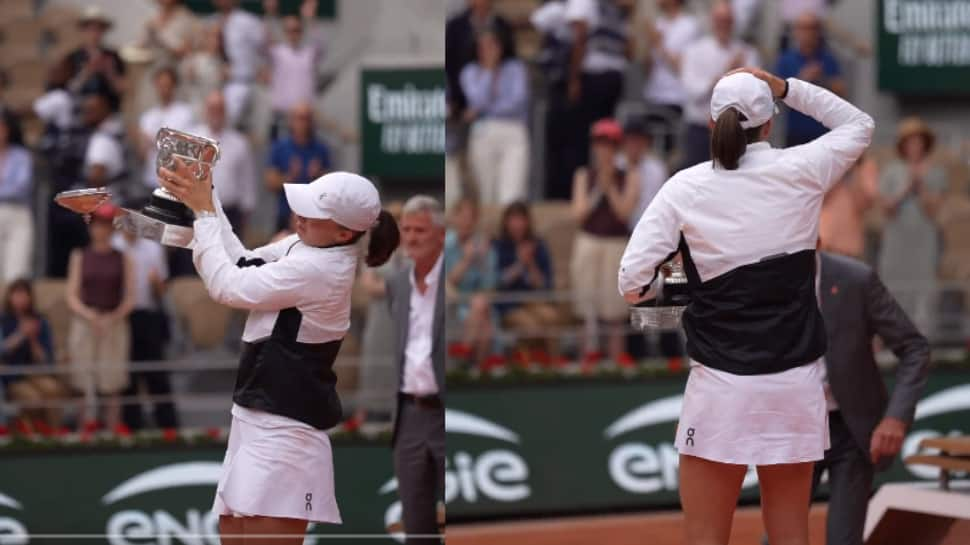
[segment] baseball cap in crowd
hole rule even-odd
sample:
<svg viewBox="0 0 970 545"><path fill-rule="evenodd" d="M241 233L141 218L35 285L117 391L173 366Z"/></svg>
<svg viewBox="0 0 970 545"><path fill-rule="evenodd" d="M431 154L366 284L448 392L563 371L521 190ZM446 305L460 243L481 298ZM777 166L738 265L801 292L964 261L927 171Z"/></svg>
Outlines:
<svg viewBox="0 0 970 545"><path fill-rule="evenodd" d="M635 135L645 137L650 137L651 135L646 122L641 116L633 116L626 120L623 126L623 132L625 136L630 136Z"/></svg>
<svg viewBox="0 0 970 545"><path fill-rule="evenodd" d="M101 220L111 222L120 213L120 209L110 202L105 202L96 208L91 214L92 220Z"/></svg>
<svg viewBox="0 0 970 545"><path fill-rule="evenodd" d="M614 119L604 118L594 123L591 128L591 138L596 139L602 138L616 142L620 142L623 135L623 128Z"/></svg>
<svg viewBox="0 0 970 545"><path fill-rule="evenodd" d="M732 107L745 116L746 120L741 122L741 126L746 129L759 126L769 121L777 111L771 89L766 82L747 72L738 72L721 78L714 87L710 108L711 118L716 121L722 112Z"/></svg>
<svg viewBox="0 0 970 545"><path fill-rule="evenodd" d="M338 171L326 174L307 184L295 183L284 183L284 189L287 201L291 210L302 217L316 219L329 219L344 227L356 231L366 231L375 225L381 210L381 203L378 191L368 179L356 174Z"/></svg>

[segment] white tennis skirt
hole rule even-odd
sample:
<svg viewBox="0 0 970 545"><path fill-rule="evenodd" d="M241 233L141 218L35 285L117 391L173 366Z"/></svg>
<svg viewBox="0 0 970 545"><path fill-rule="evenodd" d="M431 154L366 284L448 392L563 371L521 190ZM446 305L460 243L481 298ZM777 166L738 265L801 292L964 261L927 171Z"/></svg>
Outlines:
<svg viewBox="0 0 970 545"><path fill-rule="evenodd" d="M680 453L723 463L750 465L763 465L808 462L822 459L829 446L828 415L822 380L824 368L822 360L774 374L760 375L736 375L708 367L692 360L674 445Z"/></svg>
<svg viewBox="0 0 970 545"><path fill-rule="evenodd" d="M227 450L212 510L221 515L278 517L300 519L315 522L341 524L341 519L335 496L331 443L326 432L290 418L245 408L234 404L232 411L233 416Z"/></svg>

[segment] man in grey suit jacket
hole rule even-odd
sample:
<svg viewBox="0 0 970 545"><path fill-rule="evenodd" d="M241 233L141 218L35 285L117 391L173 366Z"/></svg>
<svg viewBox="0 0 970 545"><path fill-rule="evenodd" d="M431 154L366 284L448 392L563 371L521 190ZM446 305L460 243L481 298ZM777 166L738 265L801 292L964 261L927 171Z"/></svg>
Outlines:
<svg viewBox="0 0 970 545"><path fill-rule="evenodd" d="M873 269L858 260L820 251L819 302L828 336L828 348L824 357L827 376L826 396L829 403L830 448L816 465L813 490L817 488L822 471L828 471L831 494L828 510L827 545L862 545L863 531L874 472L888 468L900 450L905 433L913 419L915 408L927 379L930 351L928 341L915 327L883 284ZM888 395L872 351L873 335L878 335L899 360L892 396Z"/></svg>
<svg viewBox="0 0 970 545"><path fill-rule="evenodd" d="M399 495L402 506L402 519L408 545L440 543L437 519L437 500L443 498L445 459L444 377L445 357L444 309L445 305L443 252L445 233L443 211L437 200L426 196L414 196L402 208L401 233L402 247L414 265L388 279L387 297L397 330L396 356L398 364L397 408L392 443Z"/></svg>

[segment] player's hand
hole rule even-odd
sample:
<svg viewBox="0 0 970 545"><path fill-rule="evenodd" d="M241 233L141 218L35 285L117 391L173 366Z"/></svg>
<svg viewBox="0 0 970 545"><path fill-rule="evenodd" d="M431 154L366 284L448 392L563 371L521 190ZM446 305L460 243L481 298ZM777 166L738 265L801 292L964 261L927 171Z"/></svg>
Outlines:
<svg viewBox="0 0 970 545"><path fill-rule="evenodd" d="M900 452L906 429L906 423L894 417L885 417L875 429L872 436L870 449L871 459L874 465L882 457L894 457Z"/></svg>
<svg viewBox="0 0 970 545"><path fill-rule="evenodd" d="M771 73L761 69L752 67L744 67L730 71L726 75L743 72L749 73L762 80L768 83L774 97L779 99L785 92L786 85L785 80Z"/></svg>
<svg viewBox="0 0 970 545"><path fill-rule="evenodd" d="M179 159L175 158L176 167L174 172L163 167L159 169L159 179L162 186L195 212L215 210L213 203L211 173L203 179L198 179L188 166Z"/></svg>

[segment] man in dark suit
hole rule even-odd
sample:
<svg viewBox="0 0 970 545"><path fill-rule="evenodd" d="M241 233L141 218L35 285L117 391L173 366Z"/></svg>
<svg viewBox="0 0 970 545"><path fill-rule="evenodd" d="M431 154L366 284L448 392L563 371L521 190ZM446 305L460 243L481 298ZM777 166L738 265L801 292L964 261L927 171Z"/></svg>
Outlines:
<svg viewBox="0 0 970 545"><path fill-rule="evenodd" d="M391 314L397 327L396 356L399 368L398 398L393 439L394 463L402 509L402 519L409 545L427 545L440 543L436 508L438 499L443 498L445 458L444 377L445 346L444 315L445 305L443 251L445 235L444 216L440 203L431 197L417 196L408 200L403 207L400 227L402 247L414 265L388 279L387 293Z"/></svg>
<svg viewBox="0 0 970 545"><path fill-rule="evenodd" d="M930 357L928 341L915 327L883 284L873 269L859 260L820 251L819 302L828 335L828 348L825 355L826 383L831 445L823 460L816 464L813 490L817 488L822 471L828 471L830 492L826 544L831 545L862 545L866 511L872 488L874 472L887 469L899 453L906 431L912 422L916 405L926 382ZM888 394L873 355L873 336L878 336L899 360L892 396Z"/></svg>

